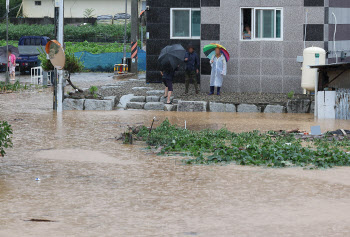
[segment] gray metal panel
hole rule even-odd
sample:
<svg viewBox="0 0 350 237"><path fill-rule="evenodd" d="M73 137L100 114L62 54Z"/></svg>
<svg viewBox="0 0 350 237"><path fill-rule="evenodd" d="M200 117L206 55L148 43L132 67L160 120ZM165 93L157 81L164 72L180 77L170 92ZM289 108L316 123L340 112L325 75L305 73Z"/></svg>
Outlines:
<svg viewBox="0 0 350 237"><path fill-rule="evenodd" d="M337 24L350 24L350 8L329 8L329 13L330 13L328 17L329 17L329 24L335 24L335 22L334 18L332 14L333 11L336 16L337 20Z"/></svg>

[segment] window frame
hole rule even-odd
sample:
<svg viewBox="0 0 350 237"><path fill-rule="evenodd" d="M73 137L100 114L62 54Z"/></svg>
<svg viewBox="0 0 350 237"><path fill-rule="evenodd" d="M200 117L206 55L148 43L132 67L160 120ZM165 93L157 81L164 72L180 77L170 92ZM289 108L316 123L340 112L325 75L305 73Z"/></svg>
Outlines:
<svg viewBox="0 0 350 237"><path fill-rule="evenodd" d="M200 36L192 36L192 13L193 11L197 11L201 12L201 9L199 8L170 8L170 39L199 39L202 37ZM190 36L188 37L181 37L173 36L173 12L177 10L178 11L183 10L183 11L185 10L190 12L189 17L189 32Z"/></svg>
<svg viewBox="0 0 350 237"><path fill-rule="evenodd" d="M42 1L34 1L35 6L41 6L42 5Z"/></svg>
<svg viewBox="0 0 350 237"><path fill-rule="evenodd" d="M283 41L284 31L284 20L283 7L240 7L240 31L239 35L240 41ZM274 38L256 38L256 11L258 10L273 10L274 12ZM252 36L250 40L244 39L243 38L243 33L244 29L243 22L243 10L245 9L251 9L252 11L251 16L251 20L252 24L251 27L251 32ZM277 28L277 17L276 13L278 10L281 11L281 36L280 38L276 38ZM263 14L261 14L261 17L263 17ZM263 30L261 34L263 35Z"/></svg>

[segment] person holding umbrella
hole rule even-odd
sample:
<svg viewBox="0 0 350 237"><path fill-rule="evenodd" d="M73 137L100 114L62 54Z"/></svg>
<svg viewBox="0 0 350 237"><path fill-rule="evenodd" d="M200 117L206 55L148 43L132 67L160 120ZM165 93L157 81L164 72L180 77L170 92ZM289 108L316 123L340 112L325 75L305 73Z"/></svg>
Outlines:
<svg viewBox="0 0 350 237"><path fill-rule="evenodd" d="M230 56L226 49L222 46L218 44L210 44L205 46L203 50L205 55L210 59L211 68L212 68L211 72L210 85L210 91L209 95L213 95L214 94L215 86L217 89L217 95L220 95L221 88L223 83L223 76L225 76L227 72L227 62L229 61L230 57Z"/></svg>
<svg viewBox="0 0 350 237"><path fill-rule="evenodd" d="M163 80L164 86L165 84L164 98L167 98L167 103L165 104L172 104L171 100L171 96L173 91L173 79L175 74L176 73L174 72L178 70L178 66L177 68L172 70L173 69L167 69L163 71L161 71L161 73Z"/></svg>
<svg viewBox="0 0 350 237"><path fill-rule="evenodd" d="M188 94L190 81L192 80L195 88L195 93L197 94L199 93L197 81L197 76L199 73L199 60L198 56L194 50L193 46L191 45L189 45L187 49L188 51L186 52L185 59L186 66L185 75L185 94Z"/></svg>
<svg viewBox="0 0 350 237"><path fill-rule="evenodd" d="M176 45L165 46L167 47L163 48L159 56L158 61L162 69L161 72L163 81L166 87L165 89L165 93L164 97L167 98L167 104L171 104L171 96L173 91L173 87L172 84L176 69L177 71L178 69L180 64L183 63L185 56L186 50L179 44L174 44Z"/></svg>
<svg viewBox="0 0 350 237"><path fill-rule="evenodd" d="M15 73L16 61L16 57L13 53L12 55L12 52L10 48L8 51L9 58L8 59L9 75L11 76L11 80L14 81L15 81Z"/></svg>

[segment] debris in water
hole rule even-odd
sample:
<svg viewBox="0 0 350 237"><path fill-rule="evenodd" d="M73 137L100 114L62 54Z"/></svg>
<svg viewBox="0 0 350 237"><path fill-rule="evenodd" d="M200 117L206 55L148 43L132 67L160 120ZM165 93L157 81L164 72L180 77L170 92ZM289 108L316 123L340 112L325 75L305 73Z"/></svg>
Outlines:
<svg viewBox="0 0 350 237"><path fill-rule="evenodd" d="M40 178L35 178L35 181L41 181Z"/></svg>
<svg viewBox="0 0 350 237"><path fill-rule="evenodd" d="M56 221L45 219L39 219L34 218L26 220L23 221L37 222L56 222Z"/></svg>
<svg viewBox="0 0 350 237"><path fill-rule="evenodd" d="M132 144L134 140L137 140L137 138L134 138L134 135L137 135L140 131L141 127L142 128L144 127L140 125L139 126L133 127L128 126L126 131L121 134L120 135L115 137L116 140L123 140L125 144Z"/></svg>
<svg viewBox="0 0 350 237"><path fill-rule="evenodd" d="M150 134L153 128L154 123L156 119L156 117L154 117L152 121L151 128L150 126L149 134Z"/></svg>
<svg viewBox="0 0 350 237"><path fill-rule="evenodd" d="M350 134L350 130L338 129L340 130L332 131L328 132L332 134L335 135L349 135Z"/></svg>
<svg viewBox="0 0 350 237"><path fill-rule="evenodd" d="M185 235L194 235L192 236L199 234L196 232L184 232Z"/></svg>

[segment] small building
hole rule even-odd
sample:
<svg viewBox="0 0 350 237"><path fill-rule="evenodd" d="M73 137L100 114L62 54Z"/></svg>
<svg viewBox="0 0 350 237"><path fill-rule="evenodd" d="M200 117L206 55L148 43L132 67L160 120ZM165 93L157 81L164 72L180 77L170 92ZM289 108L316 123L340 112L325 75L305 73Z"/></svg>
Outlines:
<svg viewBox="0 0 350 237"><path fill-rule="evenodd" d="M317 90L315 98L315 117L323 119L333 119L350 120L350 62L345 62L341 63L334 63L323 65L315 65L310 67L318 70L318 79L316 79L317 85Z"/></svg>
<svg viewBox="0 0 350 237"><path fill-rule="evenodd" d="M66 18L81 18L85 17L85 12L91 9L93 10L92 13L95 18L99 15L110 15L114 16L116 14L125 12L125 0L64 0L65 10L64 14ZM55 0L23 0L23 16L31 18L54 17L54 12ZM140 9L147 4L144 0L139 0ZM128 0L128 13L131 14L131 0Z"/></svg>
<svg viewBox="0 0 350 237"><path fill-rule="evenodd" d="M161 49L169 44L180 43L184 46L190 43L194 44L198 53L208 43L219 43L226 47L231 55L231 59L228 64L228 74L224 81L223 90L231 92L250 92L287 93L291 91L302 94L301 81L301 63L296 61L298 56L303 56L303 48L314 46L323 48L328 52L327 57L328 63L335 62L336 53L342 62L350 61L350 0L290 0L270 1L252 0L248 1L230 0L190 0L184 1L162 0L146 0L149 7L147 14L147 31L149 35L147 42L147 82L157 82L161 80L157 65L157 57ZM201 52L201 87L203 92L209 90L210 70L209 60ZM335 51L333 38L335 27L335 19L332 13L336 16L338 25L335 40ZM250 29L251 34L248 38L244 33L245 29ZM181 72L175 80L183 81Z"/></svg>

